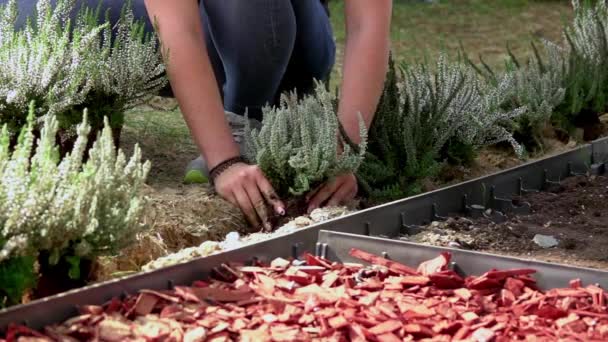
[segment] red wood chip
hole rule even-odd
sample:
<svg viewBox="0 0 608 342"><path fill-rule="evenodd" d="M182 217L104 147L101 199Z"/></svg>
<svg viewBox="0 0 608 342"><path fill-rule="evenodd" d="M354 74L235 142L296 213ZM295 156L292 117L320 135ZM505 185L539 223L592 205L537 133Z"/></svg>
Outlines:
<svg viewBox="0 0 608 342"><path fill-rule="evenodd" d="M462 287L465 281L458 274L453 271L448 270L446 271L439 272L429 275L430 280L436 287L444 289L453 289L457 288Z"/></svg>
<svg viewBox="0 0 608 342"><path fill-rule="evenodd" d="M149 290L143 289L145 290L140 290L140 293L149 294L165 300L171 302L177 303L181 301L180 300L177 296L174 296L160 292L160 291Z"/></svg>
<svg viewBox="0 0 608 342"><path fill-rule="evenodd" d="M495 334L492 330L484 328L480 328L473 332L472 337L474 341L483 342L489 342L493 338Z"/></svg>
<svg viewBox="0 0 608 342"><path fill-rule="evenodd" d="M582 283L580 279L577 278L570 281L569 284L571 288L578 288L582 287Z"/></svg>
<svg viewBox="0 0 608 342"><path fill-rule="evenodd" d="M400 338L396 335L392 333L386 333L377 336L377 340L380 342L402 342L402 339Z"/></svg>
<svg viewBox="0 0 608 342"><path fill-rule="evenodd" d="M388 268L392 271L399 274L410 275L416 275L419 273L414 269L394 261L389 260L385 258L371 254L355 248L352 248L349 254L353 257L368 262L372 264L384 266Z"/></svg>
<svg viewBox="0 0 608 342"><path fill-rule="evenodd" d="M159 301L157 297L146 293L143 293L138 296L137 302L136 300L134 312L138 315L145 316L152 312L155 306Z"/></svg>
<svg viewBox="0 0 608 342"><path fill-rule="evenodd" d="M92 341L294 341L378 341L383 342L425 340L432 341L490 341L503 342L515 340L542 341L608 341L608 294L602 288L592 285L586 287L576 278L567 288L538 291L531 269L493 270L479 276L470 276L465 279L447 268L451 255L443 254L414 268L353 248L351 256L383 267L367 267L357 264L341 264L308 254L303 257L308 264L296 266L286 259L275 259L269 267L259 264L243 267L224 267L224 271L233 276L209 281L196 281L191 287L179 286L167 291L142 290L139 294L114 299L102 306L84 306L80 308L81 314L60 324L45 327L41 332L17 325L10 326L3 342Z"/></svg>
<svg viewBox="0 0 608 342"><path fill-rule="evenodd" d="M320 257L315 256L305 252L304 257L306 261L309 266L321 266L327 269L329 269L332 267L330 262Z"/></svg>
<svg viewBox="0 0 608 342"><path fill-rule="evenodd" d="M347 326L349 323L344 317L339 315L340 316L337 316L330 318L328 322L331 327L335 329L339 329Z"/></svg>
<svg viewBox="0 0 608 342"><path fill-rule="evenodd" d="M290 266L291 262L285 259L281 258L276 258L271 262L270 267L273 268L284 269Z"/></svg>
<svg viewBox="0 0 608 342"><path fill-rule="evenodd" d="M206 287L204 288L191 288L193 294L197 296L200 300L206 300L208 299L223 302L236 302L251 299L254 295L253 291L247 290L230 290L218 288Z"/></svg>
<svg viewBox="0 0 608 342"><path fill-rule="evenodd" d="M395 320L390 320L381 323L369 329L369 332L376 335L382 335L380 334L390 333L396 330L401 329L403 325L401 321Z"/></svg>
<svg viewBox="0 0 608 342"><path fill-rule="evenodd" d="M339 278L339 274L337 271L333 271L326 274L322 277L323 282L320 287L328 288L332 287L334 284Z"/></svg>
<svg viewBox="0 0 608 342"><path fill-rule="evenodd" d="M423 275L429 275L443 271L447 270L447 266L451 259L451 254L447 252L443 252L441 255L436 258L423 262L418 267L417 271Z"/></svg>

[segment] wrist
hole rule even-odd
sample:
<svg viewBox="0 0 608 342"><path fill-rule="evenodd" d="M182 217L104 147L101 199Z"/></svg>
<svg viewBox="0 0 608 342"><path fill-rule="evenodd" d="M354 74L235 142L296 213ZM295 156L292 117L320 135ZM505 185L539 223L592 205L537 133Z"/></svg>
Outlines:
<svg viewBox="0 0 608 342"><path fill-rule="evenodd" d="M239 155L240 156L231 157L217 164L217 165L210 169L209 176L210 181L212 185L215 184L216 179L222 174L227 171L234 166L238 164L248 164L245 158Z"/></svg>
<svg viewBox="0 0 608 342"><path fill-rule="evenodd" d="M213 169L221 163L231 158L237 157L241 155L237 144L230 140L230 143L221 147L222 146L217 146L206 153L203 149L203 154L207 163L209 170Z"/></svg>

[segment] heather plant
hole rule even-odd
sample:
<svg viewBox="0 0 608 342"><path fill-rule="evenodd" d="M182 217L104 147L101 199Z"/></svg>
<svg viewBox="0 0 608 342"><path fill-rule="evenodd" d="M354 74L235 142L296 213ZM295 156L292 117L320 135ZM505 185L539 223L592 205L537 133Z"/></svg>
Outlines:
<svg viewBox="0 0 608 342"><path fill-rule="evenodd" d="M38 260L43 264L55 265L63 260L72 265L68 275L53 275L57 277L66 276L79 278L79 264L81 260L92 260L99 255L115 253L133 241L133 237L144 228L141 222L145 201L141 190L150 167L149 162L141 163L141 150L136 146L132 157L128 160L122 151L115 148L109 123L107 119L103 130L88 152L88 159L83 163L90 130L86 113L83 121L77 128L78 136L73 150L61 159L55 137L59 128L58 122L53 115L45 116L39 139L34 136L34 108L32 104L26 126L22 131L12 153L9 145L10 135L6 125L0 134L0 265L0 280L9 279L0 283L0 291L14 302L18 293L31 282L29 263L42 255L48 256L48 260ZM20 269L19 274L13 274L15 269Z"/></svg>
<svg viewBox="0 0 608 342"><path fill-rule="evenodd" d="M145 33L145 22L136 20L130 6L132 2L128 1L123 6L121 17L118 22L112 27L105 25L102 33L94 37L95 42L90 53L90 65L88 69L93 81L93 88L82 107L89 108L89 112L91 123L101 125L104 117L109 116L111 127L122 127L125 111L149 100L151 96L167 84L164 66L155 33ZM76 28L85 32L95 30L101 20L100 10L83 7L76 23ZM73 115L76 120L80 120L80 115ZM109 23L108 13L104 22Z"/></svg>
<svg viewBox="0 0 608 342"><path fill-rule="evenodd" d="M479 147L503 141L510 141L518 154L521 150L507 129L511 120L521 114L525 109L521 108L511 111L503 111L498 106L503 100L500 90L486 89L471 68L459 63L449 63L443 55L433 68L425 64L414 66L402 65L399 73L391 59L384 92L380 101L370 135L370 151L361 169L361 174L367 189L375 200L392 200L421 191L420 181L425 178L434 177L439 172L441 163L448 157L441 152L451 151L455 155L474 154ZM503 89L510 80L505 80L499 89Z"/></svg>
<svg viewBox="0 0 608 342"><path fill-rule="evenodd" d="M524 149L514 137L511 129L517 120L527 113L528 108L524 105L519 105L505 108L505 102L509 100L511 90L514 86L514 78L508 74L502 77L498 80L497 84L489 86L481 83L477 83L477 94L473 103L467 109L463 111L463 123L458 129L456 133L457 139L461 142L475 150L485 146L493 145L504 142L509 143L517 157L522 157L524 153Z"/></svg>
<svg viewBox="0 0 608 342"><path fill-rule="evenodd" d="M515 80L510 99L505 105L511 108L524 105L530 110L515 123L517 136L523 138L528 148L542 147L541 132L543 127L552 122L570 133L574 127L595 128L599 126L598 113L604 113L608 108L608 33L608 7L605 0L581 3L573 0L575 15L573 22L564 29L564 46L545 41L541 52L533 43L533 56L527 64L520 64L511 52L507 65L507 72ZM484 64L478 71L491 81L496 82L501 76ZM592 131L587 137L591 139L596 137Z"/></svg>
<svg viewBox="0 0 608 342"><path fill-rule="evenodd" d="M144 35L144 23L135 21L129 3L125 4L120 20L114 27L110 27L109 21L100 24L100 11L82 6L76 21L70 20L70 15L75 9L76 0L58 0L53 8L49 0L38 0L35 14L22 29L16 29L17 9L16 1L12 0L0 8L0 66L0 122L8 124L11 132L16 133L25 122L25 114L30 101L36 101L37 117L47 113L57 116L61 130L71 132L75 138L74 127L82 121L83 108L89 108L89 120L94 132L102 128L104 117L109 117L112 127L119 130L123 122L124 110L145 100L167 83L162 62L155 35Z"/></svg>
<svg viewBox="0 0 608 342"><path fill-rule="evenodd" d="M466 61L482 75L489 83L488 87L496 86L500 94L504 94L504 100L501 106L504 110L514 109L520 107L526 107L527 111L516 119L514 129L516 137L523 143L527 150L543 149L542 133L544 128L551 124L551 119L555 109L563 103L566 92L564 81L567 69L564 50L551 42L543 41L544 58L535 43L531 44L534 55L525 63L521 63L508 47L509 58L506 62L506 71L503 75L496 72L483 62L483 68L479 68L465 55ZM505 83L508 78L512 80ZM504 85L511 85L505 88Z"/></svg>
<svg viewBox="0 0 608 342"><path fill-rule="evenodd" d="M517 69L513 71L515 81L511 100L511 108L519 106L526 106L528 110L516 123L516 132L521 141L525 143L527 148L531 150L544 147L542 137L543 129L550 125L552 116L557 107L563 103L567 89L563 83L565 70L563 52L559 47L545 40L544 45L547 57L544 61L533 43L534 56L524 68L515 63Z"/></svg>
<svg viewBox="0 0 608 342"><path fill-rule="evenodd" d="M281 104L277 107L266 106L263 111L263 120L261 129L253 129L247 124L246 131L247 156L258 165L269 179L281 196L301 196L324 181L344 172L353 172L358 169L366 150L367 130L361 117L360 120L360 130L361 142L358 146L349 144L348 139L343 135L335 108L335 97L321 84L317 84L315 94L299 98L295 92L281 95ZM344 151L338 154L339 143L338 136Z"/></svg>
<svg viewBox="0 0 608 342"><path fill-rule="evenodd" d="M572 24L564 30L565 50L564 48L566 76L563 81L566 92L564 101L557 109L554 118L563 128L570 129L576 126L599 125L598 113L604 113L608 108L608 7L605 0L600 0L593 3L586 1L582 4L576 0L572 0L575 16Z"/></svg>
<svg viewBox="0 0 608 342"><path fill-rule="evenodd" d="M25 122L27 110L30 101L35 101L41 110L36 114L48 113L55 115L63 112L76 105L82 104L93 87L93 80L88 77L87 68L88 59L83 57L90 51L94 42L94 37L102 32L103 25L88 31L75 30L72 37L70 28L71 24L67 18L74 1L60 0L52 11L48 1L42 0L38 2L36 18L32 18L23 30L16 30L15 26L18 14L16 1L12 0L0 7L0 81L0 122L8 124L9 131L16 133Z"/></svg>

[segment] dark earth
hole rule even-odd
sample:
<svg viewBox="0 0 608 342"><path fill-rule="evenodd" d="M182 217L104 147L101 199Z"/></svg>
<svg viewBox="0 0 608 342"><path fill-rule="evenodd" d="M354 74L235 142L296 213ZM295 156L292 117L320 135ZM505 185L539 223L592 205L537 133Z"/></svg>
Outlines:
<svg viewBox="0 0 608 342"><path fill-rule="evenodd" d="M578 176L564 179L560 184L545 192L528 194L514 200L531 203L531 215L507 215L507 220L499 224L485 217L474 219L459 217L451 217L443 222L434 222L418 234L411 236L403 236L404 240L480 251L586 267L608 269L608 176ZM550 235L558 241L557 247L543 248L533 241L536 234Z"/></svg>

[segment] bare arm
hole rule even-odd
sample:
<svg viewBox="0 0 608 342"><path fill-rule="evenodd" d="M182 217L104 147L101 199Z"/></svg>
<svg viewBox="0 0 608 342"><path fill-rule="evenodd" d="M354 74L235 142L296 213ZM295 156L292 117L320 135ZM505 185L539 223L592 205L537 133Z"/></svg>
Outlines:
<svg viewBox="0 0 608 342"><path fill-rule="evenodd" d="M345 54L343 68L343 78L339 108L339 117L349 136L354 142L359 143L359 124L356 112L361 112L367 127L371 124L383 87L387 68L390 45L390 27L392 7L392 0L350 0L345 2L346 32Z"/></svg>
<svg viewBox="0 0 608 342"><path fill-rule="evenodd" d="M172 87L191 133L209 168L211 168L228 159L239 155L239 149L233 139L230 128L225 118L223 105L215 77L207 51L199 15L199 9L196 0L169 1L165 0L145 0L149 16L156 23L165 58L168 62L168 74ZM266 207L266 203L270 203L278 214L284 214L284 205L278 198L271 185L257 166L239 163L232 166L215 179L215 188L222 197L239 207L252 225L270 229Z"/></svg>
<svg viewBox="0 0 608 342"><path fill-rule="evenodd" d="M343 69L343 80L341 88L341 94L338 111L339 118L349 137L355 144L360 142L358 113L361 113L367 127L371 125L383 88L388 62L390 43L390 26L392 7L392 0L345 0L346 32L345 54ZM349 201L355 197L358 191L356 177L352 174L346 174L337 177L309 195L311 197L308 208L309 212L325 203L329 206L339 205Z"/></svg>
<svg viewBox="0 0 608 342"><path fill-rule="evenodd" d="M173 91L179 103L186 122L198 147L202 153L210 168L227 159L239 155L238 147L233 140L230 129L224 115L223 106L211 64L208 55L200 21L198 5L195 0L168 1L164 0L145 0L150 18L157 23L159 30L159 37L163 44L163 51L168 62L168 73Z"/></svg>

